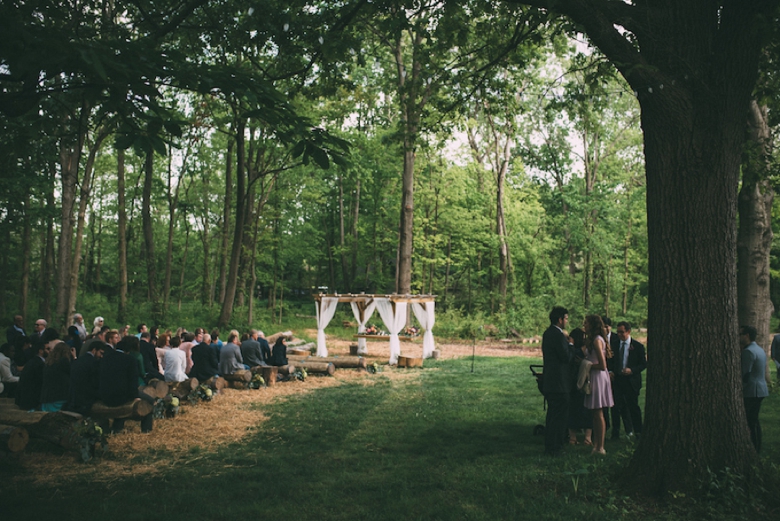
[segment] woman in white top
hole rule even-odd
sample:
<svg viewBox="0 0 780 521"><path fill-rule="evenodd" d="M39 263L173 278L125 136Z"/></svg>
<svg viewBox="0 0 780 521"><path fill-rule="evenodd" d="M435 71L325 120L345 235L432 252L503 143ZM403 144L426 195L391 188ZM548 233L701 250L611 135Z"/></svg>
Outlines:
<svg viewBox="0 0 780 521"><path fill-rule="evenodd" d="M171 348L165 352L164 358L165 370L164 376L166 382L181 382L187 380L187 376L185 372L186 366L186 354L178 348L181 342L180 337L173 337L171 340Z"/></svg>

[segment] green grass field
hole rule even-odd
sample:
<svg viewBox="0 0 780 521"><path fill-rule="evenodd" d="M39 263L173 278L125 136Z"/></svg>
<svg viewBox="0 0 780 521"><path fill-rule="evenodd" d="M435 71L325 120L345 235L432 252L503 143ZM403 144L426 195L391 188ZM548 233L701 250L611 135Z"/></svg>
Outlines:
<svg viewBox="0 0 780 521"><path fill-rule="evenodd" d="M534 425L545 422L542 400L527 365L536 361L523 358L477 358L473 374L470 359L426 361L426 370L412 370L409 378L392 380L382 373L368 376L376 385L348 384L290 398L268 406L271 418L241 443L226 446L215 453L200 452L173 470L105 483L91 483L88 479L64 480L57 487L36 485L21 469L6 465L0 472L0 509L3 519L207 520L248 519L342 520L380 519L385 520L608 519L779 519L778 512L765 504L737 502L738 492L724 491L719 499L672 498L663 504L635 501L622 495L610 478L629 459L632 446L629 441L607 442L607 457L593 457L583 445L568 447L566 455L553 459L543 456L543 437L532 435ZM764 461L777 463L780 452L780 405L775 394L764 401L761 418L764 429ZM167 458L164 450L136 456L151 463Z"/></svg>

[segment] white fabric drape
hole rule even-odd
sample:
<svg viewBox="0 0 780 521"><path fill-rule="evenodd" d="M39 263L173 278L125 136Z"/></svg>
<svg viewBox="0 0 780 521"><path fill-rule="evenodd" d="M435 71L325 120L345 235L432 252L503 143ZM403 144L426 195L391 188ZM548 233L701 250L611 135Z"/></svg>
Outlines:
<svg viewBox="0 0 780 521"><path fill-rule="evenodd" d="M328 353L326 345L324 329L332 319L334 315L339 301L338 297L323 297L319 305L316 306L317 318L317 350L316 355L320 357L326 357Z"/></svg>
<svg viewBox="0 0 780 521"><path fill-rule="evenodd" d="M373 314L376 307L376 302L372 299L365 308L364 313L364 317L362 322L360 316L360 310L357 302L350 302L352 308L353 314L358 323L358 334L365 333L366 325ZM358 338L358 354L367 354L367 340L364 338Z"/></svg>
<svg viewBox="0 0 780 521"><path fill-rule="evenodd" d="M397 364L400 353L400 342L398 334L403 328L406 322L407 310L407 302L396 302L395 307L395 315L393 312L393 306L389 299L385 298L375 298L376 308L379 313L382 320L390 333L390 337L389 341L390 347L390 356L389 363L392 365Z"/></svg>
<svg viewBox="0 0 780 521"><path fill-rule="evenodd" d="M421 326L425 331L423 341L423 358L430 358L433 354L435 347L434 339L432 329L435 323L434 308L436 303L432 302L425 302L425 308L419 303L413 303L412 307L414 314Z"/></svg>

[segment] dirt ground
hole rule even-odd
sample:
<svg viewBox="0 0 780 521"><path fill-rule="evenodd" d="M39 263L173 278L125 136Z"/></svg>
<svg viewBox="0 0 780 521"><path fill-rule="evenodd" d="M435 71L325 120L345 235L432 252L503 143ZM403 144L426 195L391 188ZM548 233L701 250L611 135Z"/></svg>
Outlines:
<svg viewBox="0 0 780 521"><path fill-rule="evenodd" d="M311 376L304 382L296 381L286 382L255 390L225 389L210 402L201 402L195 406L183 405L180 414L173 419L156 420L152 433L142 435L137 422L128 422L126 431L109 438L110 454L100 460L85 464L79 462L75 453L69 452L62 454L47 450L27 450L20 454L6 455L0 464L21 465L28 471L22 474L35 477L36 482L54 484L62 480L88 475L91 480L109 483L128 475L155 474L181 463L194 460L225 445L239 441L258 429L266 419L265 406L291 396L314 392L322 388L337 386L346 383L372 385L377 381L377 377L364 371L339 369L332 378ZM436 343L442 359L471 356L473 351L479 356L502 357L541 357L540 344L522 346L514 343L498 341L479 341L474 346L471 342L455 343ZM368 341L367 363L386 364L389 358L389 341ZM350 341L327 338L329 356L345 356L349 354ZM416 370L398 369L385 365L381 375L394 380L415 377ZM412 342L401 342L401 354L407 356L420 357L422 353L422 338ZM316 338L316 330L308 330L303 333L310 338Z"/></svg>

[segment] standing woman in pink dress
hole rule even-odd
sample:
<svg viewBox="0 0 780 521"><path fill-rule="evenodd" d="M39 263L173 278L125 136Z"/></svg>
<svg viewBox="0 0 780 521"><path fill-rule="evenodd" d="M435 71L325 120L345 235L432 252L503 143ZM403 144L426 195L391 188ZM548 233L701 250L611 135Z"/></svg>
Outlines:
<svg viewBox="0 0 780 521"><path fill-rule="evenodd" d="M604 448L605 434L605 421L603 413L603 409L614 405L609 375L607 369L606 359L612 358L612 352L605 340L607 336L605 327L599 315L589 315L585 317L584 328L586 336L587 359L592 363L590 375L591 393L584 398L584 404L587 409L591 410L593 418L593 435L592 439L594 447L592 453L597 454L607 454Z"/></svg>

